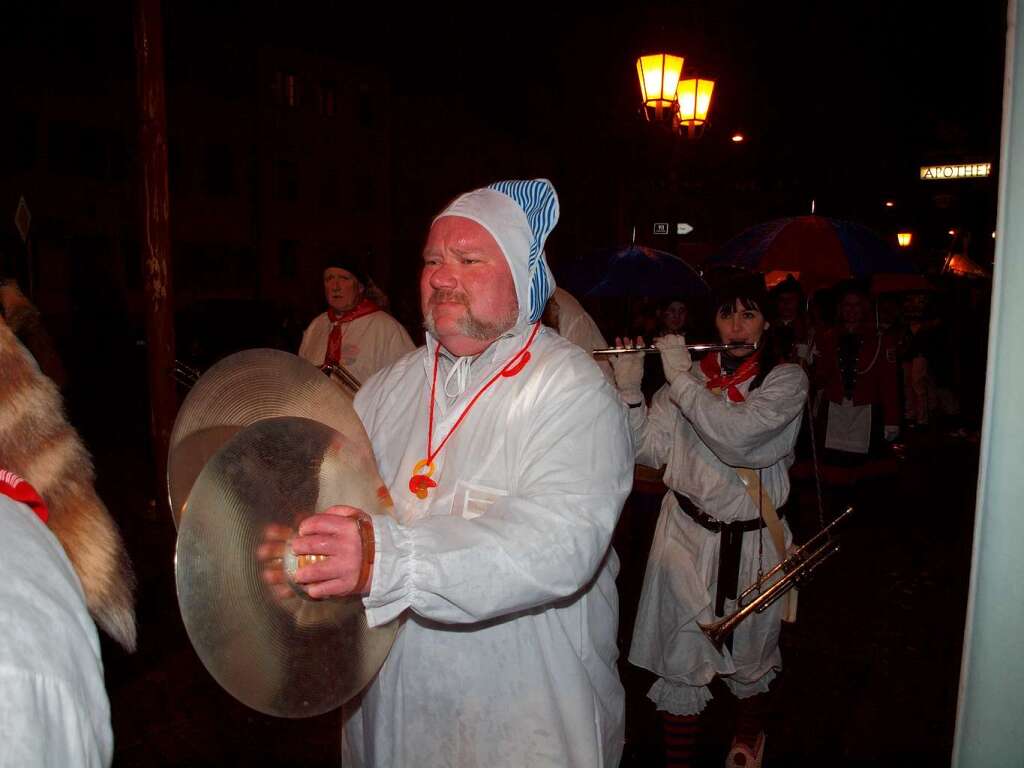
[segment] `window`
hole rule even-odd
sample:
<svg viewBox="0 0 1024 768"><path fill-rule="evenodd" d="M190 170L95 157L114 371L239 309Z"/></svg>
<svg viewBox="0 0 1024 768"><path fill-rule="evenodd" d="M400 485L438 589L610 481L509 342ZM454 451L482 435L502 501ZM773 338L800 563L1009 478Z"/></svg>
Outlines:
<svg viewBox="0 0 1024 768"><path fill-rule="evenodd" d="M129 161L129 146L124 136L119 132L107 132L108 152L108 176L113 181L123 181L128 177Z"/></svg>
<svg viewBox="0 0 1024 768"><path fill-rule="evenodd" d="M322 207L329 208L337 206L340 200L340 178L341 174L339 169L335 167L329 167L324 169L320 189L320 203Z"/></svg>
<svg viewBox="0 0 1024 768"><path fill-rule="evenodd" d="M187 171L184 161L181 145L177 139L169 139L167 144L168 162L168 178L169 194L185 198L189 190Z"/></svg>
<svg viewBox="0 0 1024 768"><path fill-rule="evenodd" d="M215 144L207 147L204 166L204 189L210 195L216 197L231 197L236 195L237 191L233 153L230 147L224 144Z"/></svg>
<svg viewBox="0 0 1024 768"><path fill-rule="evenodd" d="M35 166L37 151L36 129L37 125L36 118L31 115L15 113L7 115L5 119L0 122L0 147L4 148L0 153L0 173L16 173L30 170Z"/></svg>
<svg viewBox="0 0 1024 768"><path fill-rule="evenodd" d="M278 270L280 279L293 279L297 276L298 270L298 262L297 258L298 242L293 240L283 240L279 242L278 253Z"/></svg>
<svg viewBox="0 0 1024 768"><path fill-rule="evenodd" d="M125 287L130 290L138 290L143 287L142 272L142 259L138 240L130 236L123 236L120 243L120 247L124 270Z"/></svg>
<svg viewBox="0 0 1024 768"><path fill-rule="evenodd" d="M284 82L285 86L285 104L290 108L296 108L298 104L297 77L293 74L286 74Z"/></svg>
<svg viewBox="0 0 1024 768"><path fill-rule="evenodd" d="M57 174L103 179L106 175L107 162L105 144L98 131L69 122L54 122L49 126L48 137L48 165L50 170Z"/></svg>
<svg viewBox="0 0 1024 768"><path fill-rule="evenodd" d="M299 175L297 163L287 159L279 159L274 162L273 197L277 200L296 202L299 195Z"/></svg>
<svg viewBox="0 0 1024 768"><path fill-rule="evenodd" d="M369 86L364 85L360 87L356 105L356 116L357 120L362 127L369 128L374 125L374 114L371 96L372 94Z"/></svg>
<svg viewBox="0 0 1024 768"><path fill-rule="evenodd" d="M332 82L324 82L319 84L317 90L318 114L325 117L335 117L336 87Z"/></svg>
<svg viewBox="0 0 1024 768"><path fill-rule="evenodd" d="M357 177L354 193L355 210L360 213L370 213L374 211L376 207L376 186L374 178L370 176Z"/></svg>
<svg viewBox="0 0 1024 768"><path fill-rule="evenodd" d="M278 70L274 72L271 88L274 100L277 105L291 109L297 108L299 101L299 82L297 76L293 73Z"/></svg>

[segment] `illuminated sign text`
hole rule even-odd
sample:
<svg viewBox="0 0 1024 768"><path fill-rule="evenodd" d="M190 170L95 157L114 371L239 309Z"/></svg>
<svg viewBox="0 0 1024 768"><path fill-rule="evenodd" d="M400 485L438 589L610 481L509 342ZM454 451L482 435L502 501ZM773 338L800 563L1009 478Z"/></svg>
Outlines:
<svg viewBox="0 0 1024 768"><path fill-rule="evenodd" d="M944 180L987 177L991 175L991 163L975 163L971 164L959 164L924 166L920 167L920 180Z"/></svg>

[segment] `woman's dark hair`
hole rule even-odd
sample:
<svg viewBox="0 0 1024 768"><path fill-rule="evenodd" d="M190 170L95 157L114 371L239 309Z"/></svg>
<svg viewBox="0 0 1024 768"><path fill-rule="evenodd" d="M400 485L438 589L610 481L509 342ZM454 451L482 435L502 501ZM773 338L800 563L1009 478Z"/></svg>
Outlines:
<svg viewBox="0 0 1024 768"><path fill-rule="evenodd" d="M759 311L767 317L768 297L763 278L760 274L753 273L731 277L713 288L713 304L715 317L733 312L737 303L745 309L753 309ZM793 362L794 346L795 339L792 329L779 327L773 323L763 333L759 344L760 356L759 372L752 381L750 387L751 391L759 387L769 372L779 364Z"/></svg>

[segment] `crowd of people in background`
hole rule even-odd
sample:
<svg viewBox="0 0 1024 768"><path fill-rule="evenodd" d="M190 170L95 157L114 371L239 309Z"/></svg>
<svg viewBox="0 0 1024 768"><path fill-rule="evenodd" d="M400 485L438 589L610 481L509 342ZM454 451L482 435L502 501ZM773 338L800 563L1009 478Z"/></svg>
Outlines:
<svg viewBox="0 0 1024 768"><path fill-rule="evenodd" d="M913 434L934 430L951 437L977 439L980 422L983 370L987 331L987 282L953 277L936 279L933 289L872 294L869 281L849 280L808 293L792 273L769 288L768 314L776 324L776 329L791 336L793 358L805 367L812 380L812 403L823 448L826 442L829 406L870 406L872 429L866 446L863 433L855 433L856 418L846 413L833 420L834 441L841 444L829 457L837 462L884 453L886 447ZM684 333L688 339L705 340L713 337L712 329L687 317L699 317L706 299L700 296L657 300L635 299L628 327L616 329L617 321L596 307L597 320L608 335L656 337L665 333ZM648 398L662 384L656 366L647 360L644 391ZM845 428L845 439L840 437L839 420ZM647 384L647 373L654 374L650 388ZM714 284L713 271L707 278Z"/></svg>

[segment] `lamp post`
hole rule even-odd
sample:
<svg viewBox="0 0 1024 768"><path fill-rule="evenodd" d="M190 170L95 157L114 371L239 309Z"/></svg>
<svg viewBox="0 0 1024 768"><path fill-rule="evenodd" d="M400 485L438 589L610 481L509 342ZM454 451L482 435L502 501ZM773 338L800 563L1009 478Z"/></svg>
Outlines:
<svg viewBox="0 0 1024 768"><path fill-rule="evenodd" d="M654 110L654 121L662 121L665 108L673 111L676 103L676 91L683 68L684 58L673 54L660 53L640 56L637 60L636 65L641 91L641 95L646 119L651 120L651 110Z"/></svg>
<svg viewBox="0 0 1024 768"><path fill-rule="evenodd" d="M692 78L681 81L677 88L677 113L679 124L686 127L688 136L692 138L700 134L706 122L715 83L712 79Z"/></svg>

